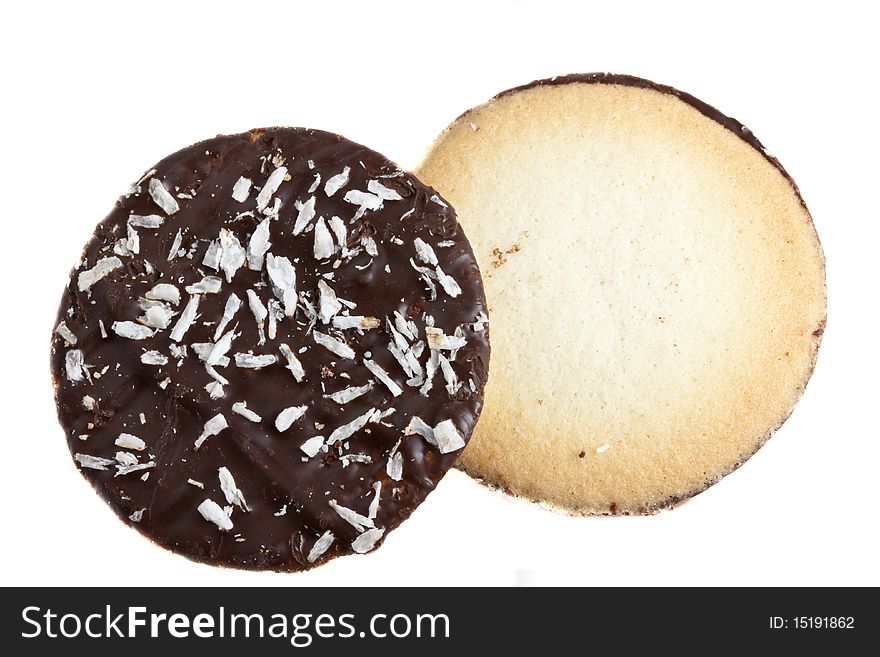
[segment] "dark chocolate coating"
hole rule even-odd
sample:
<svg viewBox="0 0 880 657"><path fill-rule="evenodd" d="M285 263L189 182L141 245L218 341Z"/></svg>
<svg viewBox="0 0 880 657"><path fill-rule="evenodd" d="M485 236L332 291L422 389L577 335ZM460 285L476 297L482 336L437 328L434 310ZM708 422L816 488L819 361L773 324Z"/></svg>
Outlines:
<svg viewBox="0 0 880 657"><path fill-rule="evenodd" d="M154 175L180 203L178 212L168 215L152 199L145 179L99 224L62 299L59 316L78 339L74 346L53 333L51 362L58 413L72 452L114 460L119 433L132 433L147 442L139 462L155 461L153 469L116 476L116 468L81 470L122 519L159 544L194 560L242 568L294 571L312 567L306 557L320 535L331 529L336 540L315 564L349 553L359 531L329 506L330 499L365 516L374 494L373 482L383 483L375 525L388 533L409 516L452 465L461 450L443 454L419 435L404 436L403 430L415 415L431 426L450 418L466 442L481 411L489 357L488 328L472 323L487 310L478 265L453 211L429 188L376 152L328 132L295 128L274 128L207 140L181 150L156 164ZM313 328L342 338L357 353L354 359L343 359L314 342L303 308L277 322L277 337L260 346L257 322L248 306L247 289L255 291L264 305L274 298L265 263L259 272L242 265L231 280L201 263L210 243L226 227L245 246L263 216L256 208L255 196L281 159L289 174L272 198L281 200L277 219L270 222L270 254L289 257L296 271L296 290L317 306L319 274L334 273L328 283L339 297L358 304L349 314L379 318L381 326L368 330L335 330L320 321ZM387 348L391 337L384 321L396 311L414 321L424 341L426 314L449 336L461 325L467 343L450 363L462 386L451 396L439 370L427 395L406 383L408 377ZM228 328L241 332L226 355L234 361L216 370L229 380L220 399L212 399L204 387L213 380L191 346L180 364L169 352L170 334L190 296L184 289L208 274L223 279L220 293L202 295L197 318L178 344L210 343L231 291L243 302ZM120 337L110 329L114 321L137 322L142 313L138 300L157 283L173 283L182 293L169 327L142 341ZM78 275L112 253L132 214L165 216L161 228L138 228L140 253L117 256L124 264L83 292L78 289ZM313 252L315 222L340 216L348 230L347 246L356 250L364 237L373 236L379 255L371 258L364 250L333 268L338 255L318 261ZM204 519L196 507L207 498L227 507L218 477L219 467L229 468L251 511L234 508L229 532ZM409 259L417 260L413 241L417 236L432 246L444 272L453 277L463 291L453 299L438 283L435 301ZM394 407L394 414L368 425L338 445L309 459L299 448L306 439L329 433L373 408L381 411ZM358 207L342 199L348 190L366 191L370 180L377 180L403 197L353 220ZM66 376L65 357L70 349L81 349L92 380L72 381ZM298 237L291 232L299 211L294 204L316 196L316 216ZM260 370L236 367L234 353L274 354L279 361ZM367 351L404 391L396 398L362 363ZM376 384L364 395L341 406L323 395L372 381ZM281 409L307 404L306 414L282 434L273 423ZM230 426L193 449L206 420L221 412ZM403 461L403 479L393 482L385 471L389 453L399 440ZM301 361L307 377L298 384L277 344L286 342ZM328 199L324 183L348 165L349 183ZM231 197L233 187L241 175L254 181L247 201L240 203ZM231 411L233 402L244 402L263 419L258 424ZM139 359L149 349L169 357L167 365L147 365ZM178 229L188 255L166 259ZM338 452L369 455L371 463L351 462L344 468ZM86 394L96 400L93 411L83 407ZM318 188L310 193L316 174L322 175ZM204 484L204 490L187 483L188 478ZM426 346L420 360L423 366L430 352Z"/></svg>

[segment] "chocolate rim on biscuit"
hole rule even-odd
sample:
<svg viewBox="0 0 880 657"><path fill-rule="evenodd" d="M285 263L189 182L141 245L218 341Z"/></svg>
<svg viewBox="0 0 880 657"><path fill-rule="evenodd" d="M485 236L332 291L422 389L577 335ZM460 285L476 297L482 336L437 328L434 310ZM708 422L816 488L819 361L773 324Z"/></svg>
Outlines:
<svg viewBox="0 0 880 657"><path fill-rule="evenodd" d="M439 136L416 173L454 204L483 271L495 346L484 414L459 466L484 482L575 515L652 513L702 491L748 459L789 416L813 370L826 316L824 258L812 221L793 180L746 127L686 93L634 77L599 73L558 77L509 90L460 116Z"/></svg>
<svg viewBox="0 0 880 657"><path fill-rule="evenodd" d="M122 519L160 545L195 560L234 567L286 571L306 569L340 555L371 552L425 499L466 445L481 409L489 355L486 309L478 266L452 207L436 193L374 151L330 133L298 128L274 128L210 139L181 150L149 169L118 202L87 244L64 295L52 342L52 369L59 417L77 466Z"/></svg>

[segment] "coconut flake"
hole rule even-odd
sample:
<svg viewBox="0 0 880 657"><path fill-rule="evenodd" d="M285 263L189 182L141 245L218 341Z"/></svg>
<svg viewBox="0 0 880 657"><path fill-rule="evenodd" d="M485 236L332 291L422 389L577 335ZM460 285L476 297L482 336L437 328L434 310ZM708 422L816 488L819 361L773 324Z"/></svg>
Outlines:
<svg viewBox="0 0 880 657"><path fill-rule="evenodd" d="M240 368L255 369L260 369L273 364L277 361L276 355L271 354L255 355L251 353L235 353L235 365Z"/></svg>
<svg viewBox="0 0 880 657"><path fill-rule="evenodd" d="M221 360L228 352L231 347L232 341L238 337L241 333L235 333L234 328L223 335L212 347L205 360L206 364L212 367L219 364Z"/></svg>
<svg viewBox="0 0 880 657"><path fill-rule="evenodd" d="M286 408L280 412L275 421L275 427L279 432L283 432L290 428L290 426L304 415L308 408L305 404L301 406L294 406Z"/></svg>
<svg viewBox="0 0 880 657"><path fill-rule="evenodd" d="M169 336L172 341L179 342L195 321L196 316L200 299L200 295L191 295L189 301L178 319Z"/></svg>
<svg viewBox="0 0 880 657"><path fill-rule="evenodd" d="M348 183L350 172L350 167L346 165L341 172L329 178L324 185L324 191L327 197L331 197Z"/></svg>
<svg viewBox="0 0 880 657"><path fill-rule="evenodd" d="M370 359L364 359L363 363L371 373L385 385L395 398L403 392L402 388L398 385L382 367Z"/></svg>
<svg viewBox="0 0 880 657"><path fill-rule="evenodd" d="M303 232L316 214L315 206L316 200L316 196L311 196L305 203L297 204L299 211L293 227L293 235L296 236Z"/></svg>
<svg viewBox="0 0 880 657"><path fill-rule="evenodd" d="M178 229L168 254L166 260L170 262L177 256L181 246L182 242L182 230Z"/></svg>
<svg viewBox="0 0 880 657"><path fill-rule="evenodd" d="M95 411L97 407L97 400L89 395L85 395L82 399L83 408L89 411Z"/></svg>
<svg viewBox="0 0 880 657"><path fill-rule="evenodd" d="M596 448L595 453L597 454L601 454L603 453L610 448L610 444L606 443Z"/></svg>
<svg viewBox="0 0 880 657"><path fill-rule="evenodd" d="M257 226L250 238L248 243L247 254L247 260L248 266L251 270L260 271L263 267L264 261L264 257L271 245L269 240L270 234L270 219L267 218L260 222Z"/></svg>
<svg viewBox="0 0 880 657"><path fill-rule="evenodd" d="M141 356L140 360L143 364L155 366L165 366L168 362L168 358L158 351L156 350L145 351Z"/></svg>
<svg viewBox="0 0 880 657"><path fill-rule="evenodd" d="M207 421L206 420L202 433L196 440L194 444L194 449L198 450L207 438L215 436L228 427L228 423L222 413L219 413Z"/></svg>
<svg viewBox="0 0 880 657"><path fill-rule="evenodd" d="M222 531L228 531L233 528L233 523L229 517L222 508L217 503L210 499L205 499L197 508L198 511L206 521L214 523Z"/></svg>
<svg viewBox="0 0 880 657"><path fill-rule="evenodd" d="M462 385L454 371L448 359L439 352L435 352L439 363L442 374L446 383L446 388L450 397L452 397L458 392Z"/></svg>
<svg viewBox="0 0 880 657"><path fill-rule="evenodd" d="M162 226L165 222L165 218L159 215L154 214L150 215L143 215L131 214L128 218L127 225L133 227L138 227L152 229L156 229Z"/></svg>
<svg viewBox="0 0 880 657"><path fill-rule="evenodd" d="M291 317L295 314L297 302L296 283L296 271L288 258L274 256L270 252L267 256L266 267L274 294L283 303L286 316Z"/></svg>
<svg viewBox="0 0 880 657"><path fill-rule="evenodd" d="M167 214L171 215L175 213L179 210L179 205L175 198L170 194L162 182L155 178L150 178L148 185L149 193L153 201Z"/></svg>
<svg viewBox="0 0 880 657"><path fill-rule="evenodd" d="M257 208L261 211L267 207L271 199L282 183L287 175L287 168L283 166L279 166L271 173L262 188L257 197Z"/></svg>
<svg viewBox="0 0 880 657"><path fill-rule="evenodd" d="M443 207L444 208L448 208L448 205L442 200L440 198L437 194L435 194L431 196L429 200Z"/></svg>
<svg viewBox="0 0 880 657"><path fill-rule="evenodd" d="M208 393L211 399L217 399L222 398L225 394L224 385L220 381L212 381L205 385L205 389Z"/></svg>
<svg viewBox="0 0 880 657"><path fill-rule="evenodd" d="M194 283L186 286L186 291L190 294L217 294L223 285L223 281L215 276L206 276L197 283Z"/></svg>
<svg viewBox="0 0 880 657"><path fill-rule="evenodd" d="M112 256L99 259L92 268L81 272L78 276L78 288L80 292L88 290L95 284L117 268L122 267L122 262L118 257Z"/></svg>
<svg viewBox="0 0 880 657"><path fill-rule="evenodd" d="M179 289L172 284L164 283L158 283L151 288L145 295L145 299L156 301L165 301L177 305L179 304L181 295Z"/></svg>
<svg viewBox="0 0 880 657"><path fill-rule="evenodd" d="M310 458L314 457L322 448L324 444L324 437L319 435L310 438L303 443L299 448Z"/></svg>
<svg viewBox="0 0 880 657"><path fill-rule="evenodd" d="M312 547L307 557L308 563L313 563L323 555L332 545L335 539L334 534L329 530L327 530L318 538Z"/></svg>
<svg viewBox="0 0 880 657"><path fill-rule="evenodd" d="M219 240L222 251L220 259L220 267L223 271L225 275L227 283L231 282L237 270L243 266L246 260L246 253L237 237L227 229L223 228L220 232Z"/></svg>
<svg viewBox="0 0 880 657"><path fill-rule="evenodd" d="M379 507L382 484L380 480L373 483L374 497L368 508L368 518L375 519L377 515Z"/></svg>
<svg viewBox="0 0 880 657"><path fill-rule="evenodd" d="M374 523L372 519L362 515L353 510L338 503L334 498L329 501L329 506L344 520L361 532L368 528L374 528Z"/></svg>
<svg viewBox="0 0 880 657"><path fill-rule="evenodd" d="M246 201L249 195L252 184L252 180L242 176L234 184L231 196L235 201L242 203Z"/></svg>
<svg viewBox="0 0 880 657"><path fill-rule="evenodd" d="M198 488L203 489L204 489L204 484L201 482L190 478L189 480L188 478L186 483Z"/></svg>
<svg viewBox="0 0 880 657"><path fill-rule="evenodd" d="M316 260L323 260L329 258L334 254L335 248L332 236L323 217L319 217L314 230L314 242L313 253Z"/></svg>
<svg viewBox="0 0 880 657"><path fill-rule="evenodd" d="M378 318L353 315L337 315L332 318L332 326L341 330L356 328L362 330L368 330L377 328L382 324Z"/></svg>
<svg viewBox="0 0 880 657"><path fill-rule="evenodd" d="M172 319L177 313L164 303L146 301L149 305L145 307L144 314L137 319L140 323L151 328L162 330L168 327Z"/></svg>
<svg viewBox="0 0 880 657"><path fill-rule="evenodd" d="M335 292L323 279L318 282L319 301L318 308L318 315L321 322L326 324L342 309L342 305Z"/></svg>
<svg viewBox="0 0 880 657"><path fill-rule="evenodd" d="M116 466L116 472L114 477L124 476L132 473L150 469L155 467L155 461L150 461L145 463L137 463L128 465L118 464Z"/></svg>
<svg viewBox="0 0 880 657"><path fill-rule="evenodd" d="M131 321L116 321L111 326L112 331L121 337L134 340L141 340L154 336L154 331L148 327Z"/></svg>
<svg viewBox="0 0 880 657"><path fill-rule="evenodd" d="M465 445L464 440L451 420L444 420L435 426L433 431L436 444L441 454L445 454L462 449Z"/></svg>
<svg viewBox="0 0 880 657"><path fill-rule="evenodd" d="M431 444L436 446L436 441L433 429L418 416L412 416L408 425L404 430L404 435L420 435L426 439Z"/></svg>
<svg viewBox="0 0 880 657"><path fill-rule="evenodd" d="M332 400L338 404L343 405L367 393L373 387L373 383L370 382L365 385L356 387L352 386L328 395L323 396Z"/></svg>
<svg viewBox="0 0 880 657"><path fill-rule="evenodd" d="M386 472L390 479L397 481L401 481L403 474L403 457L401 453L396 451L390 455L386 465Z"/></svg>
<svg viewBox="0 0 880 657"><path fill-rule="evenodd" d="M208 247L202 260L202 264L215 270L215 271L219 271L222 254L222 248L219 239L211 242Z"/></svg>
<svg viewBox="0 0 880 657"><path fill-rule="evenodd" d="M247 408L246 402L235 402L232 406L232 411L253 422L262 422L262 417L253 411Z"/></svg>
<svg viewBox="0 0 880 657"><path fill-rule="evenodd" d="M377 412L376 408L371 408L365 413L346 424L339 427L332 432L327 440L327 444L331 446L348 439L367 424Z"/></svg>
<svg viewBox="0 0 880 657"><path fill-rule="evenodd" d="M375 211L383 208L383 202L381 198L373 193L356 190L349 190L342 199L351 204L359 206L354 218L359 219L364 215L366 211Z"/></svg>
<svg viewBox="0 0 880 657"><path fill-rule="evenodd" d="M62 339L70 345L75 345L77 342L77 338L68 327L64 321L61 321L56 328L55 331Z"/></svg>
<svg viewBox="0 0 880 657"><path fill-rule="evenodd" d="M378 257L378 249L374 238L370 236L366 235L362 236L360 241L366 252L373 258ZM371 261L367 266L373 262Z"/></svg>
<svg viewBox="0 0 880 657"><path fill-rule="evenodd" d="M466 339L462 337L446 335L443 330L435 327L426 327L425 330L428 347L433 350L456 350L467 345Z"/></svg>
<svg viewBox="0 0 880 657"><path fill-rule="evenodd" d="M214 340L217 341L228 324L241 307L241 300L233 291L228 298L225 305L222 317L216 327L214 334Z"/></svg>
<svg viewBox="0 0 880 657"><path fill-rule="evenodd" d="M234 479L230 471L225 467L219 467L218 473L221 489L228 503L237 506L245 512L251 511L241 491L236 485Z"/></svg>
<svg viewBox="0 0 880 657"><path fill-rule="evenodd" d="M402 199L402 196L397 191L390 188L375 180L370 180L367 185L368 191L374 194L384 201L386 200L393 201Z"/></svg>
<svg viewBox="0 0 880 657"><path fill-rule="evenodd" d="M287 344L281 343L279 345L279 349L288 362L287 369L290 370L297 382L302 382L305 376L304 368L299 360Z"/></svg>
<svg viewBox="0 0 880 657"><path fill-rule="evenodd" d="M81 453L75 453L75 459L80 465L83 468L98 470L107 470L108 466L115 465L115 461L113 460Z"/></svg>
<svg viewBox="0 0 880 657"><path fill-rule="evenodd" d="M145 441L138 437L132 434L123 432L119 434L118 438L115 441L115 445L127 449L132 449L138 451L143 451L146 447Z"/></svg>
<svg viewBox="0 0 880 657"><path fill-rule="evenodd" d="M249 307L256 320L259 327L262 327L264 321L268 315L268 311L254 291L248 288L247 293Z"/></svg>
<svg viewBox="0 0 880 657"><path fill-rule="evenodd" d="M438 264L438 259L432 247L420 238L416 237L414 243L417 257L424 263L428 265L437 266Z"/></svg>
<svg viewBox="0 0 880 657"><path fill-rule="evenodd" d="M454 298L460 295L462 291L460 287L453 277L444 273L442 269L437 265L436 270L438 281L449 296Z"/></svg>
<svg viewBox="0 0 880 657"><path fill-rule="evenodd" d="M355 358L355 351L345 343L329 335L313 330L312 335L315 342L325 348L332 353L342 358L349 359Z"/></svg>
<svg viewBox="0 0 880 657"><path fill-rule="evenodd" d="M347 244L347 230L343 221L337 216L332 216L328 223L329 227L335 238L337 243L343 250L343 255L345 255L345 251Z"/></svg>
<svg viewBox="0 0 880 657"><path fill-rule="evenodd" d="M363 532L352 542L351 546L354 552L361 554L371 551L382 537L385 531L384 528L374 528Z"/></svg>

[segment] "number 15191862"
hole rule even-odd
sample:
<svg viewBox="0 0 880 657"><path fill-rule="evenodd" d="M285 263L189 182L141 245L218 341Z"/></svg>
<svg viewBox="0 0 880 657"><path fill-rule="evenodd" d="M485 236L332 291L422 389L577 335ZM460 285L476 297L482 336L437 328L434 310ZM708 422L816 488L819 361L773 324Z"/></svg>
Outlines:
<svg viewBox="0 0 880 657"><path fill-rule="evenodd" d="M855 625L854 617L850 616L799 616L790 618L786 618L778 616L772 616L769 621L770 629L854 629Z"/></svg>

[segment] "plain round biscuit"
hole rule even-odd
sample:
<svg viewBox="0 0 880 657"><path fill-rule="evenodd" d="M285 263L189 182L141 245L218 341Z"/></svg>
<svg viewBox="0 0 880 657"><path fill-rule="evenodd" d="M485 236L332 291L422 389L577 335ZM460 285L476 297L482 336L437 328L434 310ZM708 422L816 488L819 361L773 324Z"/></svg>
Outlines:
<svg viewBox="0 0 880 657"><path fill-rule="evenodd" d="M591 74L537 82L505 93L459 117L439 136L416 174L455 205L483 271L493 339L493 356L483 415L459 464L470 474L507 491L575 514L649 514L700 492L746 461L789 416L813 370L826 316L824 258L812 221L794 183L747 129L691 96L627 75Z"/></svg>

